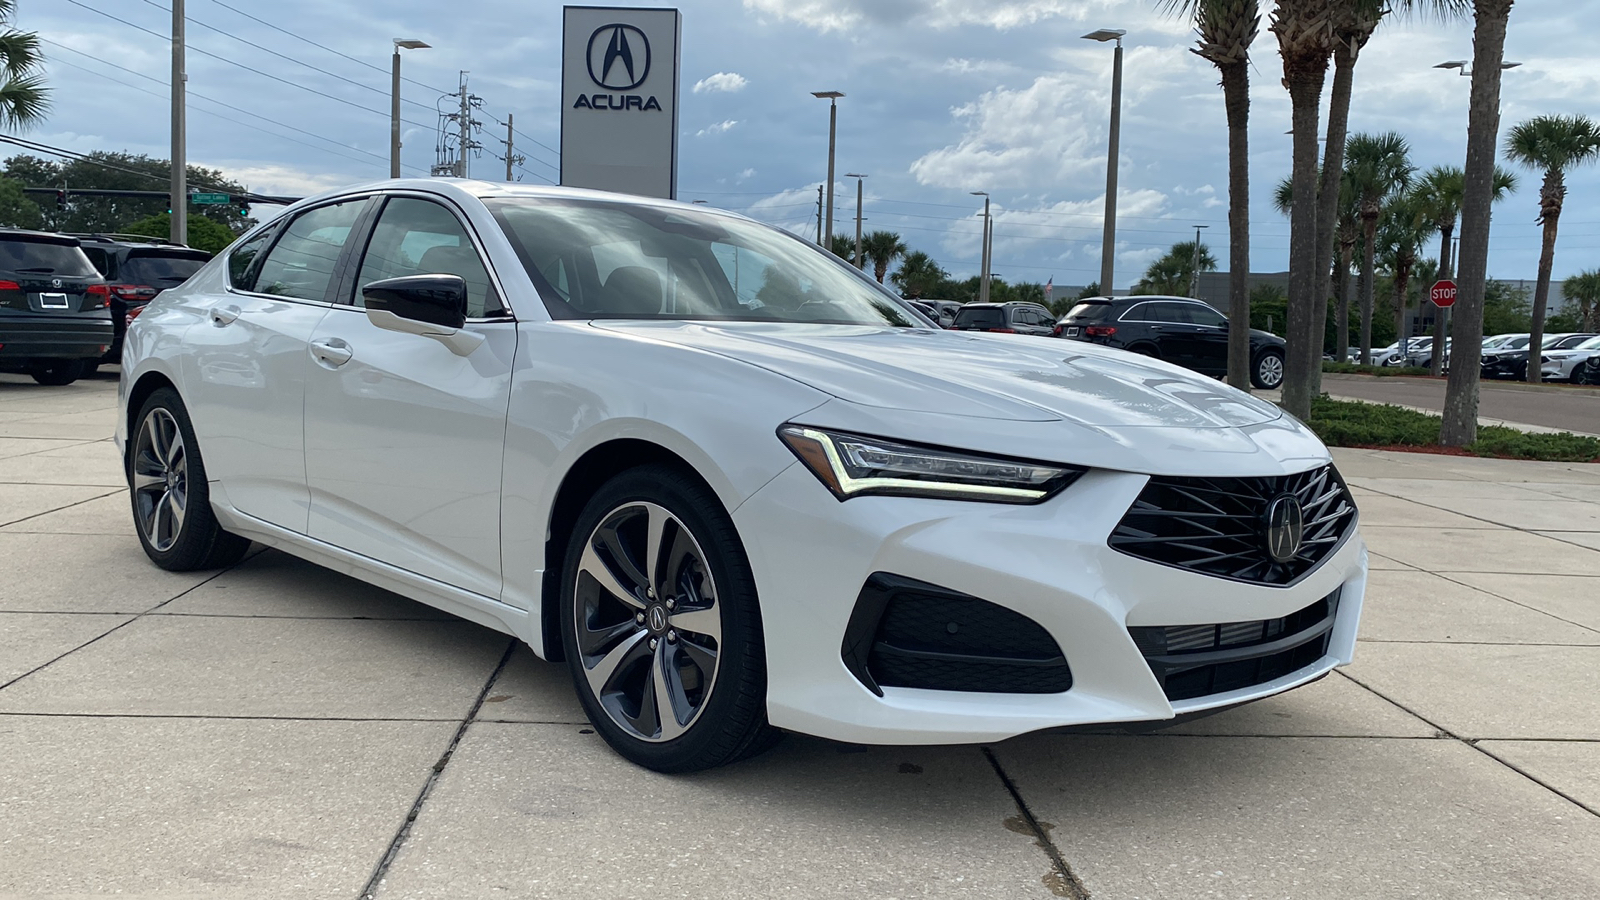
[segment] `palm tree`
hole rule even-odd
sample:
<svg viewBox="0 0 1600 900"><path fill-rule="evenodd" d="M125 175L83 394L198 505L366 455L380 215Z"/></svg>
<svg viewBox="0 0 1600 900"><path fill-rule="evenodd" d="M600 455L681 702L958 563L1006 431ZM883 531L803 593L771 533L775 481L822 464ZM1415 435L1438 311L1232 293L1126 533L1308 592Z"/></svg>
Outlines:
<svg viewBox="0 0 1600 900"><path fill-rule="evenodd" d="M1543 241L1533 304L1530 347L1541 346L1558 225L1566 194L1565 170L1594 160L1600 153L1600 126L1585 116L1537 116L1512 128L1507 137L1506 152L1509 158L1531 169L1543 169L1544 173L1540 196L1540 214L1537 222L1543 225ZM1530 383L1540 382L1540 365L1529 364L1527 378Z"/></svg>
<svg viewBox="0 0 1600 900"><path fill-rule="evenodd" d="M1426 171L1418 183L1418 194L1434 219L1435 227L1442 238L1438 266L1438 279L1450 279L1453 275L1452 238L1460 211L1465 176L1459 167L1447 166L1436 166ZM1497 202L1516 189L1517 180L1514 174L1495 166L1493 183L1493 201ZM1435 314L1434 346L1444 346L1446 312L1441 310ZM1443 356L1436 353L1431 361L1432 373L1437 378L1442 372Z"/></svg>
<svg viewBox="0 0 1600 900"><path fill-rule="evenodd" d="M895 232L879 230L864 235L862 241L862 268L869 259L873 265L874 275L879 284L883 283L888 270L893 263L906 255L909 249Z"/></svg>
<svg viewBox="0 0 1600 900"><path fill-rule="evenodd" d="M1581 330L1600 331L1600 268L1581 272L1567 279L1563 288L1564 295L1578 304Z"/></svg>
<svg viewBox="0 0 1600 900"><path fill-rule="evenodd" d="M948 273L933 260L927 253L920 251L911 251L904 256L898 270L890 277L890 281L898 287L904 296L915 298L927 296L928 292L935 290L949 278Z"/></svg>
<svg viewBox="0 0 1600 900"><path fill-rule="evenodd" d="M836 233L831 236L830 251L841 259L851 263L855 257L855 242L853 236Z"/></svg>
<svg viewBox="0 0 1600 900"><path fill-rule="evenodd" d="M1384 210L1383 221L1376 238L1393 278L1396 334L1402 342L1406 341L1405 316L1408 306L1408 295L1411 277L1416 267L1418 254L1424 242L1438 227L1423 199L1414 188L1394 197Z"/></svg>
<svg viewBox="0 0 1600 900"><path fill-rule="evenodd" d="M1345 362L1349 344L1349 332L1350 274L1355 250L1359 244L1360 225L1348 170L1341 179L1339 201L1334 222L1337 254L1331 254L1330 290L1332 273L1337 273L1337 305L1335 329L1337 359ZM1291 212L1293 196L1292 178L1285 178L1274 191L1274 204L1277 210L1287 217ZM1317 330L1316 322L1320 322L1325 337L1327 313L1324 300L1319 305L1318 313L1314 314L1313 333ZM1314 388L1320 388L1320 377L1313 381Z"/></svg>
<svg viewBox="0 0 1600 900"><path fill-rule="evenodd" d="M1249 91L1249 48L1259 33L1260 17L1258 0L1162 0L1162 5L1172 12L1193 16L1199 45L1191 51L1213 63L1220 73L1229 134L1229 238L1230 254L1228 380L1233 387L1247 391L1251 390L1249 330L1249 193L1248 154Z"/></svg>
<svg viewBox="0 0 1600 900"><path fill-rule="evenodd" d="M1380 135L1358 134L1350 138L1347 149L1347 172L1362 228L1362 250L1360 311L1361 319L1360 334L1361 364L1371 364L1371 331L1374 302L1374 264L1377 231L1385 202L1408 185L1414 168L1410 162L1407 142L1396 132Z"/></svg>
<svg viewBox="0 0 1600 900"><path fill-rule="evenodd" d="M1318 136L1319 107L1325 78L1335 41L1335 11L1340 0L1276 0L1269 29L1277 36L1283 64L1283 82L1291 97L1293 147L1289 298L1286 335L1288 341L1285 378L1283 384L1283 405L1290 413L1303 418L1309 417L1311 372L1322 355L1311 347L1310 317L1314 314L1315 270L1323 264L1317 244Z"/></svg>
<svg viewBox="0 0 1600 900"><path fill-rule="evenodd" d="M1154 261L1148 266L1143 278L1131 288L1133 294L1185 296L1194 280L1196 243L1192 241L1175 243L1168 253ZM1201 244L1199 248L1199 268L1201 272L1215 271L1217 264L1215 257L1205 245Z"/></svg>
<svg viewBox="0 0 1600 900"><path fill-rule="evenodd" d="M0 0L0 125L10 129L24 130L43 121L50 107L49 94L42 72L43 58L36 33L19 31L10 27L16 11L16 0Z"/></svg>
<svg viewBox="0 0 1600 900"><path fill-rule="evenodd" d="M1500 113L1500 93L1505 41L1513 0L1472 0L1475 21L1473 71L1461 217L1461 238L1457 302L1451 336L1454 349L1447 388L1440 442L1447 446L1463 446L1476 440L1480 365L1494 168Z"/></svg>

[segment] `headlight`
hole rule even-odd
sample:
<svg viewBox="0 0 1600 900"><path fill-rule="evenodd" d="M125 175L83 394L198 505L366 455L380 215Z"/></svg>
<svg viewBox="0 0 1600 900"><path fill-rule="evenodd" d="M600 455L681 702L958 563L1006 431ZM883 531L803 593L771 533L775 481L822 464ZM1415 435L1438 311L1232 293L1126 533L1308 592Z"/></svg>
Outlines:
<svg viewBox="0 0 1600 900"><path fill-rule="evenodd" d="M1087 471L1081 468L977 455L941 448L912 445L873 437L824 431L799 425L781 426L778 436L839 500L870 494L912 496L1019 504L1039 503L1066 487Z"/></svg>

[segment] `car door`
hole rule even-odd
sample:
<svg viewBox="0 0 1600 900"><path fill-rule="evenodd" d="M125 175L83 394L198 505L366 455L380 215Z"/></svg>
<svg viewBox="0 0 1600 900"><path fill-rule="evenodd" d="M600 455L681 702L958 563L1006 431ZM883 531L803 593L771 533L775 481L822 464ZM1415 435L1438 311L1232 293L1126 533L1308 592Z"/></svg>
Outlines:
<svg viewBox="0 0 1600 900"><path fill-rule="evenodd" d="M344 275L339 301L311 335L305 411L307 480L310 494L309 535L334 545L468 591L498 599L501 587L500 492L504 441L516 331L472 234L455 210L427 196L395 195L385 200ZM385 278L434 273L458 274L468 283L469 319L465 329L483 335L484 342L463 355L433 337L381 329L366 317L360 287Z"/></svg>
<svg viewBox="0 0 1600 900"><path fill-rule="evenodd" d="M309 360L307 351L313 331L329 309L335 270L348 238L370 198L362 197L335 202L301 212L281 227L264 231L232 249L228 261L228 288L201 301L208 307L204 321L184 333L189 368L185 373L186 396L204 453L208 477L221 483L226 501L241 512L302 534L306 531L308 498L305 473L302 408Z"/></svg>
<svg viewBox="0 0 1600 900"><path fill-rule="evenodd" d="M1176 304L1193 328L1185 336L1191 368L1203 373L1212 374L1225 373L1227 369L1228 321L1222 314L1207 304L1195 302Z"/></svg>

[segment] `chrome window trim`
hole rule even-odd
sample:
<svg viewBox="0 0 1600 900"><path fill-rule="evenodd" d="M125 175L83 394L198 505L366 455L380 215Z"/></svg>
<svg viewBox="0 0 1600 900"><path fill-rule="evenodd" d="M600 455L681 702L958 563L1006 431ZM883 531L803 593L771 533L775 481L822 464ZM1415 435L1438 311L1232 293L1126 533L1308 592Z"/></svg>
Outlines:
<svg viewBox="0 0 1600 900"><path fill-rule="evenodd" d="M227 248L222 270L224 293L327 308L336 305L325 300L311 300L239 289L233 286L230 272L231 256L246 240L256 237L259 232L278 227L280 219L276 218L243 235ZM292 216L297 217L314 210L355 200L368 200L382 192L366 191L328 198L324 201L293 211ZM283 235L279 234L273 240L268 249L269 255Z"/></svg>
<svg viewBox="0 0 1600 900"><path fill-rule="evenodd" d="M493 263L492 257L464 209L451 198L444 195L410 188L376 192L386 199L397 198L408 198L435 202L443 206L454 215L471 241L482 263L504 311L502 315L468 318L466 322L488 322L519 321ZM364 259L366 250L363 246L352 280L354 288L359 291L360 264ZM376 230L383 213L381 208L372 224L372 232ZM337 302L331 305L362 309L351 302Z"/></svg>

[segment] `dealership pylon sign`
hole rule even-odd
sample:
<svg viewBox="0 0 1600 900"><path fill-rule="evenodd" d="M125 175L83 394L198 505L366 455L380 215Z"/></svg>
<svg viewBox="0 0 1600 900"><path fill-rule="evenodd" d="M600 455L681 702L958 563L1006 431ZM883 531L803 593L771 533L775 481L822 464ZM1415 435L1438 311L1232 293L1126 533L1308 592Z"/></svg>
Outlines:
<svg viewBox="0 0 1600 900"><path fill-rule="evenodd" d="M677 9L566 6L564 10L560 182L564 186L590 188L671 199L676 197L678 88L681 15Z"/></svg>

